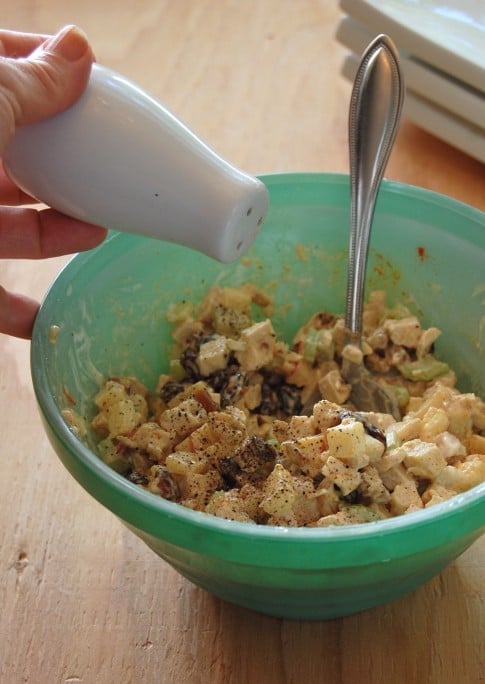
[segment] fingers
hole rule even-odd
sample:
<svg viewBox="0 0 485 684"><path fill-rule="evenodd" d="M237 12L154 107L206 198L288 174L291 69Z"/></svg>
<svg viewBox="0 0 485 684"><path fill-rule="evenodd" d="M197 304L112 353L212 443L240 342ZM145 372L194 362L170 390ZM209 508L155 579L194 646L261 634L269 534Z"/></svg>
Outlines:
<svg viewBox="0 0 485 684"><path fill-rule="evenodd" d="M14 131L16 125L23 125L40 120L63 110L76 101L86 87L94 57L85 34L77 27L69 26L39 45L28 56L16 59L1 57L0 84L0 153L4 150ZM12 38L3 36L3 50L12 53L13 48ZM30 39L23 37L21 41L21 51L25 50Z"/></svg>
<svg viewBox="0 0 485 684"><path fill-rule="evenodd" d="M81 95L87 84L94 56L84 33L74 26L67 26L55 36L48 36L0 30L0 156L18 126L37 121L66 109ZM66 217L51 209L39 211L27 208L0 207L0 258L39 258L67 254L92 248L101 242L107 234L105 229ZM21 295L9 293L0 286L0 332L24 338L30 338L38 306L37 302ZM0 204L16 205L33 200L14 186L0 167Z"/></svg>
<svg viewBox="0 0 485 684"><path fill-rule="evenodd" d="M0 30L0 54L7 57L13 58L26 57L50 37L48 35L36 34L5 30Z"/></svg>
<svg viewBox="0 0 485 684"><path fill-rule="evenodd" d="M107 233L107 229L70 218L52 209L38 210L31 208L0 207L0 258L24 258L37 259L74 253L91 249L103 241Z"/></svg>
<svg viewBox="0 0 485 684"><path fill-rule="evenodd" d="M32 329L39 307L38 303L31 299L22 295L9 293L4 288L0 286L0 333L8 334L25 339L30 339L32 334Z"/></svg>

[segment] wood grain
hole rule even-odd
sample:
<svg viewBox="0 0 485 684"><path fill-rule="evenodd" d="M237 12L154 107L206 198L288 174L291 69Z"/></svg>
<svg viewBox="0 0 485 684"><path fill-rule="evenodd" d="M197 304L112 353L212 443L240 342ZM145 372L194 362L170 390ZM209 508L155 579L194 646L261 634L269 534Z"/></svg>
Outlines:
<svg viewBox="0 0 485 684"><path fill-rule="evenodd" d="M316 681L335 684L372 683L474 684L485 680L483 652L485 579L485 539L481 540L424 587L392 604L344 619L312 623L269 618L222 602L189 584L151 552L70 478L49 446L38 416L30 380L28 343L0 336L0 420L2 476L0 480L0 684L100 683L285 684ZM66 23L78 23L90 36L98 61L119 70L156 95L229 160L251 172L319 170L333 172L347 172L347 113L350 85L338 73L345 51L334 39L339 16L338 3L321 0L134 0L73 3L17 0L1 7L4 28L51 33ZM485 167L405 120L389 164L387 177L433 189L485 210ZM42 262L0 262L0 282L7 288L40 298L67 258L58 258Z"/></svg>

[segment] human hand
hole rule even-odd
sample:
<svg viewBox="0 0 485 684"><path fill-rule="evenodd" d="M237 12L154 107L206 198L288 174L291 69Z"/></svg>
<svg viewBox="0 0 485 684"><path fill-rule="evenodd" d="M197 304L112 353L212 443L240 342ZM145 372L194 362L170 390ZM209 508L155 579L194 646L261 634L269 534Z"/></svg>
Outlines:
<svg viewBox="0 0 485 684"><path fill-rule="evenodd" d="M54 36L22 33L0 30L0 158L14 133L16 126L35 122L66 109L78 99L87 85L94 56L85 35L77 27L67 26ZM50 208L37 209L20 205L34 204L35 200L24 193L10 181L0 163L0 259L19 258L40 259L87 250L102 242L107 233L105 229L66 216ZM32 326L39 307L37 302L20 294L10 293L0 286L0 332L27 339L31 337Z"/></svg>

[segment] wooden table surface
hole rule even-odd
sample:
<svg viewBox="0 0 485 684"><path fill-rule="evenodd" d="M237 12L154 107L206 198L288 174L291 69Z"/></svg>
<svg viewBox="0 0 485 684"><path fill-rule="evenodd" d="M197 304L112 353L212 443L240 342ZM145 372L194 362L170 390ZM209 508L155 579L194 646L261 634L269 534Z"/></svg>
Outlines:
<svg viewBox="0 0 485 684"><path fill-rule="evenodd" d="M29 343L0 335L0 422L2 475L0 479L0 684L108 683L281 684L302 682L363 683L475 684L485 680L484 651L485 541L484 537L426 586L392 604L343 619L312 623L265 617L215 599L183 579L80 488L61 465L43 433L34 400L29 371ZM347 172L347 111L351 85L339 74L345 50L333 38L340 15L336 0L85 0L81 2L17 0L2 3L2 25L12 29L52 33L65 23L77 23L88 33L99 61L126 74L159 98L228 159L251 173L286 171ZM386 172L389 178L424 186L485 209L485 167L405 120ZM6 288L41 297L66 258L39 262L0 262L0 280Z"/></svg>

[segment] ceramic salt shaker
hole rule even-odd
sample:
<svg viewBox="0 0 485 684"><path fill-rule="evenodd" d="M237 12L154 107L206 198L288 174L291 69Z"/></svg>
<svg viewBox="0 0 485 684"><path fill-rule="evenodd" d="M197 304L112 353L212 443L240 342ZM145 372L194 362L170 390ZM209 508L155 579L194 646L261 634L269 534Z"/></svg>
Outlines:
<svg viewBox="0 0 485 684"><path fill-rule="evenodd" d="M67 110L40 122L20 127L11 141L4 156L4 166L11 179L23 190L40 201L70 216L110 228L183 244L224 262L233 261L243 254L255 239L268 209L268 193L264 184L225 161L158 101L121 75L101 65L94 64L87 88L79 100Z"/></svg>

